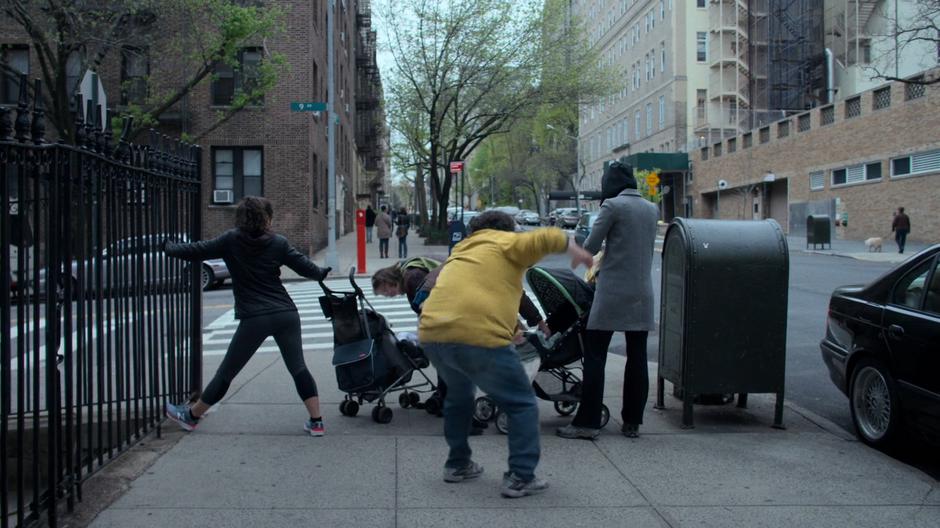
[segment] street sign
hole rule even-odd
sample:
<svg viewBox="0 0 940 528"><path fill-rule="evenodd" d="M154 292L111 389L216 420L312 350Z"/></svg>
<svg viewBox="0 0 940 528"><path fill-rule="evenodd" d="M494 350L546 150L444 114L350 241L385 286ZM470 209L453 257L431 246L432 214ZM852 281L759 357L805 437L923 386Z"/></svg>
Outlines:
<svg viewBox="0 0 940 528"><path fill-rule="evenodd" d="M79 90L82 95L82 111L86 122L93 121L93 116L88 115L84 115L87 111L88 102L90 101L95 109L100 104L101 112L101 121L103 128L109 128L110 124L107 121L107 97L102 83L97 73L91 70L87 70L84 75L80 84Z"/></svg>
<svg viewBox="0 0 940 528"><path fill-rule="evenodd" d="M646 178L646 182L650 187L654 187L660 183L660 179L657 173L650 173Z"/></svg>
<svg viewBox="0 0 940 528"><path fill-rule="evenodd" d="M290 107L292 112L323 112L327 110L327 104L323 102L291 102Z"/></svg>
<svg viewBox="0 0 940 528"><path fill-rule="evenodd" d="M451 162L450 163L450 172L453 173L458 173L463 171L464 167L464 162L462 161L453 161Z"/></svg>

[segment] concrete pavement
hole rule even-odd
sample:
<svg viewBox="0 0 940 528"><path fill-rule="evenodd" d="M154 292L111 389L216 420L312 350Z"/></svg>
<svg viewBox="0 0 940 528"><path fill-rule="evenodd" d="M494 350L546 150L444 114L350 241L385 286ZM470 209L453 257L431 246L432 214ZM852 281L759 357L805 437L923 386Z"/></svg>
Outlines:
<svg viewBox="0 0 940 528"><path fill-rule="evenodd" d="M747 411L728 406L696 408L696 430L681 430L681 403L669 397L664 412L648 408L640 439L631 440L618 435L620 421L615 417L597 442L565 440L554 437L554 428L567 422L546 402L541 402L542 461L538 471L552 486L544 495L516 500L501 499L497 490L507 455L506 439L491 426L483 436L471 438L475 459L487 469L480 481L451 485L440 481L446 446L441 435L442 420L415 409L404 410L393 404L395 419L387 425L372 422L367 404L356 418L341 417L337 406L343 395L337 390L328 351L305 355L320 387L328 436L310 439L300 431L305 414L278 355L258 357L194 434L187 434L129 486L129 491L98 516L92 526L291 526L307 523L329 526L539 526L733 527L770 526L937 526L940 521L940 485L925 475L855 441L844 432L789 405L785 413L787 431L772 430L772 399L753 395ZM617 410L624 358L609 356L607 406Z"/></svg>

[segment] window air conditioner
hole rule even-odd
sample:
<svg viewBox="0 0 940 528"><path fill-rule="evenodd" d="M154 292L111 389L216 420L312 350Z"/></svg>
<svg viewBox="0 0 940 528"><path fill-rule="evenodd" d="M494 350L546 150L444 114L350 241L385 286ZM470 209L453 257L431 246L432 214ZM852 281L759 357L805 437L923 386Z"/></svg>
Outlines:
<svg viewBox="0 0 940 528"><path fill-rule="evenodd" d="M232 190L213 190L213 202L220 204L230 204L234 202L234 194Z"/></svg>

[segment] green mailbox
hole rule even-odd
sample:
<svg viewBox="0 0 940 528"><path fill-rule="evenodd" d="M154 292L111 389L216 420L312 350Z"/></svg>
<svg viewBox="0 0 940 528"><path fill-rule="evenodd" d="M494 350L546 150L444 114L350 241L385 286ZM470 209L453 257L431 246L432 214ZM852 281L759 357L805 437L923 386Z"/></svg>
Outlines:
<svg viewBox="0 0 940 528"><path fill-rule="evenodd" d="M806 236L807 244L807 248L812 244L814 249L821 245L823 250L827 244L831 250L831 227L832 221L828 215L808 215L807 220Z"/></svg>
<svg viewBox="0 0 940 528"><path fill-rule="evenodd" d="M786 237L775 220L753 221L731 221L676 218L666 232L663 252L659 355L657 393L657 408L664 408L664 380L669 380L683 395L682 427L693 427L693 403L697 394L738 393L738 407L746 407L748 393L776 393L774 427L782 428L785 382L789 255Z"/></svg>

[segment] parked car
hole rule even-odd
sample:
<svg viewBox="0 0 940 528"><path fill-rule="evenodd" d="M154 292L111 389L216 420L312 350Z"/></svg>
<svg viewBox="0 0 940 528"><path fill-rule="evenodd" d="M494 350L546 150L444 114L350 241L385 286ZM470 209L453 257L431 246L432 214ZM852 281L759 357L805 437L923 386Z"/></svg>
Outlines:
<svg viewBox="0 0 940 528"><path fill-rule="evenodd" d="M597 212L590 212L582 215L575 229L574 237L576 242L579 246L583 246L590 233L598 214Z"/></svg>
<svg viewBox="0 0 940 528"><path fill-rule="evenodd" d="M521 210L515 217L516 221L521 225L541 225L541 220L540 216L536 212L529 210Z"/></svg>
<svg viewBox="0 0 940 528"><path fill-rule="evenodd" d="M859 438L867 444L878 447L890 444L906 426L923 433L931 440L940 441L940 306L940 243L917 254L866 286L846 286L835 289L830 300L825 338L820 343L822 356L834 384L848 396L851 416Z"/></svg>
<svg viewBox="0 0 940 528"><path fill-rule="evenodd" d="M137 273L133 267L137 262L148 270L145 287L156 286L174 279L165 265L171 260L163 254L161 247L167 235L160 234L152 236L132 237L116 240L101 251L101 272L102 282L109 287L120 288L127 281L134 281ZM212 259L201 262L201 283L204 291L222 284L230 277L230 273L223 259ZM77 260L73 260L70 273L73 286L77 285L80 271L85 273L87 291L94 291L94 283L89 280L96 276L97 258L88 258L82 263ZM39 275L38 295L45 295L45 270L41 269ZM183 263L179 269L182 276L186 276L189 264ZM187 240L185 234L172 237L178 240ZM143 258L138 261L134 258L139 255ZM28 290L33 291L32 285L27 285ZM112 270L115 276L111 277Z"/></svg>
<svg viewBox="0 0 940 528"><path fill-rule="evenodd" d="M556 222L559 227L566 228L572 228L576 227L582 215L588 212L583 209L579 210L575 208L566 208L561 210L560 221Z"/></svg>

